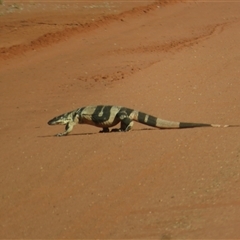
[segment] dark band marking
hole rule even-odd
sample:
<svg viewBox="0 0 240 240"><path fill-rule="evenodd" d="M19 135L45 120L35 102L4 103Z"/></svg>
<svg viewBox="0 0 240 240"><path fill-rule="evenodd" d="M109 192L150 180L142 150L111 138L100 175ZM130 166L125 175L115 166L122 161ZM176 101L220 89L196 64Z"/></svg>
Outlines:
<svg viewBox="0 0 240 240"><path fill-rule="evenodd" d="M111 112L111 110L112 106L97 106L93 114L92 115L92 121L97 124L100 123L102 123L108 120L109 120Z"/></svg>
<svg viewBox="0 0 240 240"><path fill-rule="evenodd" d="M146 113L139 112L138 115L138 121L141 123L146 124L150 126L156 127L157 123L157 118L153 116L145 114ZM145 117L148 116L147 121L145 121Z"/></svg>
<svg viewBox="0 0 240 240"><path fill-rule="evenodd" d="M138 115L138 121L142 123L145 123L145 118L146 114L141 112L139 112Z"/></svg>
<svg viewBox="0 0 240 240"><path fill-rule="evenodd" d="M179 128L187 128L202 127L210 127L211 125L212 124L197 123L192 123L180 122Z"/></svg>
<svg viewBox="0 0 240 240"><path fill-rule="evenodd" d="M156 127L157 123L157 118L153 116L149 115L147 122L147 124L151 126Z"/></svg>
<svg viewBox="0 0 240 240"><path fill-rule="evenodd" d="M123 109L127 114L129 117L130 115L134 110L133 109L125 108L121 108L121 111Z"/></svg>

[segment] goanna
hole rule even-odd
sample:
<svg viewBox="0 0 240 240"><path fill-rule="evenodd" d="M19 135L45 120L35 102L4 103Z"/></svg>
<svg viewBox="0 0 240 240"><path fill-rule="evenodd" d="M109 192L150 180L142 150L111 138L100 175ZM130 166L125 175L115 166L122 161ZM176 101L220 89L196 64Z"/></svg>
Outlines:
<svg viewBox="0 0 240 240"><path fill-rule="evenodd" d="M134 121L153 127L161 129L183 128L206 127L228 127L239 126L237 125L225 125L213 124L199 123L183 122L179 122L164 120L142 112L128 108L120 106L102 105L96 106L89 106L83 107L61 115L54 118L47 122L50 125L56 125L58 124L65 125L65 131L61 133L56 134L56 136L65 136L69 134L73 129L74 125L79 124L87 124L102 128L101 132L110 132L109 128L115 126L120 122L120 129L112 129L112 131L126 132L132 129Z"/></svg>

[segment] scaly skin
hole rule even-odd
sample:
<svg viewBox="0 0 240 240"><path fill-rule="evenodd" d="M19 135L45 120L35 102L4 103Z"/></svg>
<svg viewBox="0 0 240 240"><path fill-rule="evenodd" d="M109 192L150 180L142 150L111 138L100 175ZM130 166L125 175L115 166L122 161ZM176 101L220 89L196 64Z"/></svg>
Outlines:
<svg viewBox="0 0 240 240"><path fill-rule="evenodd" d="M161 129L183 128L206 127L235 127L240 125L220 125L216 124L194 123L176 122L165 120L149 115L145 113L124 107L119 106L103 105L99 105L97 106L89 106L83 107L61 115L56 117L52 119L47 123L50 125L56 125L58 124L65 125L65 131L56 135L57 136L65 136L69 134L73 129L74 125L79 124L87 124L102 128L101 132L110 132L109 128L115 126L120 122L120 129L112 129L112 131L121 131L126 132L131 130L133 126L134 121L153 127Z"/></svg>

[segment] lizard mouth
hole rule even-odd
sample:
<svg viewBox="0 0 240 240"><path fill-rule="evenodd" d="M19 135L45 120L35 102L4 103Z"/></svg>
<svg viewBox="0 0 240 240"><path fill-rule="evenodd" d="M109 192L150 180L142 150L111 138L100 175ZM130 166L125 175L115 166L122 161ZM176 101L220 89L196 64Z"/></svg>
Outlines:
<svg viewBox="0 0 240 240"><path fill-rule="evenodd" d="M56 120L58 119L54 118L48 121L48 125L65 125L70 121L63 121L60 119Z"/></svg>
<svg viewBox="0 0 240 240"><path fill-rule="evenodd" d="M57 119L52 119L48 121L48 125L53 125L60 124L55 120Z"/></svg>
<svg viewBox="0 0 240 240"><path fill-rule="evenodd" d="M53 123L51 119L49 122L48 120L48 125L53 125Z"/></svg>

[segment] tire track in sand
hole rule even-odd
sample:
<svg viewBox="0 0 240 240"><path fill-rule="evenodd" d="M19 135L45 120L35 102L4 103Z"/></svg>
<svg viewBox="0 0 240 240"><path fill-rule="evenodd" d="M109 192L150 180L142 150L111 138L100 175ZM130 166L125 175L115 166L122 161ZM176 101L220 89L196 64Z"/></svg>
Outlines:
<svg viewBox="0 0 240 240"><path fill-rule="evenodd" d="M148 13L154 10L160 6L164 6L168 4L172 4L174 3L181 2L181 0L176 0L172 1L167 0L163 1L156 1L146 6L142 6L136 7L132 9L115 15L111 14L102 17L98 19L93 22L88 22L83 24L78 22L77 26L73 25L68 26L64 29L59 31L53 32L49 32L33 40L27 44L19 44L8 47L4 47L0 48L0 59L8 59L24 53L31 50L35 50L44 47L60 42L69 38L77 34L88 33L88 32L104 26L107 24L110 24L115 21L124 21L124 18L129 17L133 17Z"/></svg>

